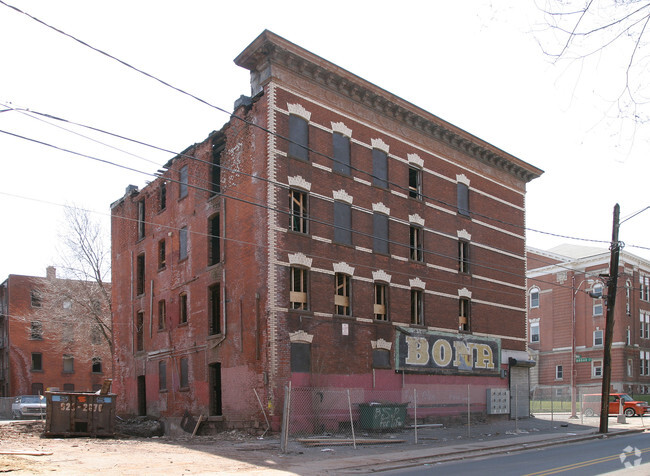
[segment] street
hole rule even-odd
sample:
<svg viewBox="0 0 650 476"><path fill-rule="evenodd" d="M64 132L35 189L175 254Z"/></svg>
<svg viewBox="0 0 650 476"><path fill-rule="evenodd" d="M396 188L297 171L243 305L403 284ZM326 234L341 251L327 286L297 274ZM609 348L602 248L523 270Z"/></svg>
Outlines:
<svg viewBox="0 0 650 476"><path fill-rule="evenodd" d="M485 458L476 458L445 463L429 464L411 468L388 472L391 475L414 475L447 474L461 475L470 474L509 476L542 476L555 474L592 475L623 471L627 474L650 474L650 435L646 433L594 440L587 442L554 446L528 451L511 453Z"/></svg>

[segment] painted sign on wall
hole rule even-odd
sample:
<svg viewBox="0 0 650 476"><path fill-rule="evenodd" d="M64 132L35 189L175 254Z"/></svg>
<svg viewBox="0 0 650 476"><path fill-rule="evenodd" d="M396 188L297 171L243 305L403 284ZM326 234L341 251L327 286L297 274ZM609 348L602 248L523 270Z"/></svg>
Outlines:
<svg viewBox="0 0 650 476"><path fill-rule="evenodd" d="M415 329L398 328L396 334L396 370L435 374L494 375L500 375L500 340L469 335L448 333Z"/></svg>

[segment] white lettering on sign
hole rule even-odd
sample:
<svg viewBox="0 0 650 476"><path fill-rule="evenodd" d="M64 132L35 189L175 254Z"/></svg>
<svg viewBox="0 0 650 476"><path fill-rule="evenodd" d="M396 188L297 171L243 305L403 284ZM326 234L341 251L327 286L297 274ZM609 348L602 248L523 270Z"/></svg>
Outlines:
<svg viewBox="0 0 650 476"><path fill-rule="evenodd" d="M408 348L406 363L412 365L427 365L429 358L428 354L429 346L427 339L420 337L407 336L406 341Z"/></svg>

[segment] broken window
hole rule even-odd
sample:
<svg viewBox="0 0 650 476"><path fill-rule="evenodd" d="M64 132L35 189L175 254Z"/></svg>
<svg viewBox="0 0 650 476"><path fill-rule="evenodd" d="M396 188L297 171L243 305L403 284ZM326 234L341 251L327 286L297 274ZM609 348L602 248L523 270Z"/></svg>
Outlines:
<svg viewBox="0 0 650 476"><path fill-rule="evenodd" d="M166 317L166 301L164 300L159 300L158 303L158 329L161 330L165 329Z"/></svg>
<svg viewBox="0 0 650 476"><path fill-rule="evenodd" d="M163 391L167 390L167 383L166 366L166 362L161 360L158 364L159 389L159 391Z"/></svg>
<svg viewBox="0 0 650 476"><path fill-rule="evenodd" d="M163 239L158 242L158 269L164 269L166 266L166 243L165 239Z"/></svg>
<svg viewBox="0 0 650 476"><path fill-rule="evenodd" d="M350 276L342 273L336 273L335 276L336 285L335 294L335 314L350 316L351 312L350 306L351 278Z"/></svg>
<svg viewBox="0 0 650 476"><path fill-rule="evenodd" d="M382 150L374 148L372 151L373 171L373 185L383 188L387 188L388 184L387 177L388 179L387 170L387 153Z"/></svg>
<svg viewBox="0 0 650 476"><path fill-rule="evenodd" d="M382 213L375 212L373 215L373 252L384 254L389 254L388 232L389 220L388 216Z"/></svg>
<svg viewBox="0 0 650 476"><path fill-rule="evenodd" d="M411 289L411 324L418 325L424 325L423 306L423 291L418 289Z"/></svg>
<svg viewBox="0 0 650 476"><path fill-rule="evenodd" d="M137 220L138 239L142 239L145 235L145 203L144 199L137 202L138 215Z"/></svg>
<svg viewBox="0 0 650 476"><path fill-rule="evenodd" d="M374 317L376 320L380 320L384 321L388 320L387 311L387 285L383 283L374 283Z"/></svg>
<svg viewBox="0 0 650 476"><path fill-rule="evenodd" d="M180 360L180 388L185 389L189 387L189 373L188 358L183 356Z"/></svg>
<svg viewBox="0 0 650 476"><path fill-rule="evenodd" d="M188 232L187 227L180 228L179 237L179 260L185 260L188 256Z"/></svg>
<svg viewBox="0 0 650 476"><path fill-rule="evenodd" d="M37 340L42 340L43 336L43 332L42 325L41 321L32 321L31 324L30 335L30 339Z"/></svg>
<svg viewBox="0 0 650 476"><path fill-rule="evenodd" d="M307 193L297 190L290 190L290 197L291 201L290 205L291 215L290 214L291 223L290 227L291 231L302 233L307 233Z"/></svg>
<svg viewBox="0 0 650 476"><path fill-rule="evenodd" d="M459 182L457 185L457 203L458 213L462 215L469 216L469 189L467 185Z"/></svg>
<svg viewBox="0 0 650 476"><path fill-rule="evenodd" d="M290 267L291 280L290 285L290 309L308 310L308 305L307 282L308 271L307 269L295 266Z"/></svg>
<svg viewBox="0 0 650 476"><path fill-rule="evenodd" d="M458 260L459 272L466 274L470 273L469 247L469 242L462 240L458 242Z"/></svg>
<svg viewBox="0 0 650 476"><path fill-rule="evenodd" d="M33 289L30 294L31 302L31 306L39 308L42 307L42 301L41 294L39 290Z"/></svg>
<svg viewBox="0 0 650 476"><path fill-rule="evenodd" d="M333 171L348 175L350 174L350 138L338 132L334 132L332 136L333 142Z"/></svg>
<svg viewBox="0 0 650 476"><path fill-rule="evenodd" d="M301 117L294 114L289 114L289 139L288 156L304 160L308 160L308 121Z"/></svg>
<svg viewBox="0 0 650 476"><path fill-rule="evenodd" d="M414 261L423 261L423 243L422 245L423 237L422 239L423 232L422 228L417 226L410 226L410 254L409 258Z"/></svg>
<svg viewBox="0 0 650 476"><path fill-rule="evenodd" d="M421 192L422 170L419 168L411 166L409 169L409 198L421 199Z"/></svg>
<svg viewBox="0 0 650 476"><path fill-rule="evenodd" d="M179 171L179 198L184 198L188 193L188 166L186 165L181 167Z"/></svg>
<svg viewBox="0 0 650 476"><path fill-rule="evenodd" d="M219 141L213 144L212 161L210 171L210 185L211 197L219 193L220 193L221 169L221 158L223 151L225 147L225 138L226 137L222 136Z"/></svg>
<svg viewBox="0 0 650 476"><path fill-rule="evenodd" d="M209 287L209 335L216 335L221 333L221 325L220 312L221 308L220 289L220 284L215 284Z"/></svg>
<svg viewBox="0 0 650 476"><path fill-rule="evenodd" d="M92 360L92 373L102 373L103 369L102 368L102 361L101 357L93 357Z"/></svg>
<svg viewBox="0 0 650 476"><path fill-rule="evenodd" d="M470 332L470 300L467 298L459 298L459 332Z"/></svg>
<svg viewBox="0 0 650 476"><path fill-rule="evenodd" d="M338 201L334 201L334 242L348 245L352 245L351 218L351 206L349 203Z"/></svg>
<svg viewBox="0 0 650 476"><path fill-rule="evenodd" d="M66 354L64 355L63 356L63 372L66 373L73 373L74 371L74 358L72 355Z"/></svg>
<svg viewBox="0 0 650 476"><path fill-rule="evenodd" d="M208 236L209 245L209 249L208 264L212 265L216 264L220 262L220 215L216 214L209 219L208 228L209 238Z"/></svg>
<svg viewBox="0 0 650 476"><path fill-rule="evenodd" d="M43 367L42 354L40 353L32 353L31 356L31 370L34 371L43 371Z"/></svg>
<svg viewBox="0 0 650 476"><path fill-rule="evenodd" d="M138 311L136 315L136 351L144 351L144 311Z"/></svg>
<svg viewBox="0 0 650 476"><path fill-rule="evenodd" d="M136 263L136 295L143 295L145 291L145 254L141 254L137 256Z"/></svg>
<svg viewBox="0 0 650 476"><path fill-rule="evenodd" d="M179 299L179 324L183 324L187 323L188 319L188 302L186 293L181 293Z"/></svg>
<svg viewBox="0 0 650 476"><path fill-rule="evenodd" d="M163 180L160 185L159 194L159 211L162 211L166 209L167 195L167 185L166 181Z"/></svg>

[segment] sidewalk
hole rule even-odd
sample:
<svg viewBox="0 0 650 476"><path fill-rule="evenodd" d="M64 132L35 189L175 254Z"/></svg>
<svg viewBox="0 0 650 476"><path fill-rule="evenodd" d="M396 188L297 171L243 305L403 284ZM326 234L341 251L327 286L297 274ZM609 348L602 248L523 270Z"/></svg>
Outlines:
<svg viewBox="0 0 650 476"><path fill-rule="evenodd" d="M353 447L325 446L315 448L303 447L294 442L290 446L290 452L280 458L284 460L283 470L264 470L253 473L258 475L285 474L364 474L379 471L463 458L473 455L485 455L524 450L533 448L604 437L598 433L599 418L570 419L568 414L541 415L517 421L502 420L470 426L469 433L466 426L446 428L423 428L418 431L418 443L414 444L414 431L385 435L381 437L404 439L404 443ZM646 424L650 426L650 418L627 418L625 423L618 423L616 417L610 417L608 423L608 437L645 430ZM377 436L362 434L359 438Z"/></svg>

